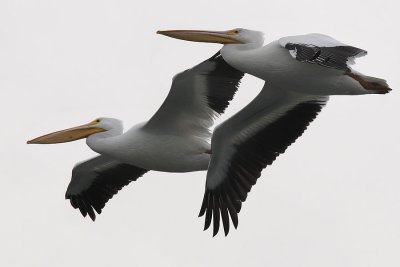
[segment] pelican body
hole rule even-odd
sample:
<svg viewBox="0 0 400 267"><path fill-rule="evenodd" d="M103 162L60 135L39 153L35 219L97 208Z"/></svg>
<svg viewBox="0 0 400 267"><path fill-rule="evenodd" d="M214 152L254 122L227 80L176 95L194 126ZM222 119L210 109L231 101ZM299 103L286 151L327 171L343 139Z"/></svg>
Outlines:
<svg viewBox="0 0 400 267"><path fill-rule="evenodd" d="M238 214L252 187L260 176L263 169L269 165L293 143L306 129L326 104L330 95L386 94L391 90L385 80L364 75L350 68L355 58L366 55L366 51L340 42L324 34L313 34L285 37L263 46L264 38L261 32L238 28L227 31L180 30L157 31L160 34L182 40L223 44L221 54L224 60L233 68L264 80L265 84L260 93L249 104L236 114L215 128L211 141L212 153L207 174L206 188L199 216L205 215L205 229L209 228L212 221L214 235L218 232L221 219L226 235L229 231L229 218L236 228L238 224Z"/></svg>
<svg viewBox="0 0 400 267"><path fill-rule="evenodd" d="M94 222L96 213L100 214L107 201L123 187L134 181L150 170L169 172L187 172L207 170L211 151L209 141L211 137L210 127L213 125L215 118L222 114L233 97L244 74L228 65L218 53L207 60L175 76L169 93L163 104L150 120L136 125L124 133L121 120L110 118L99 118L87 124L47 134L29 141L28 144L50 144L68 142L86 138L86 142L89 147L101 155L74 166L72 173L72 178L66 193L66 197L74 208L79 208L83 216L89 215Z"/></svg>
<svg viewBox="0 0 400 267"><path fill-rule="evenodd" d="M234 68L257 77L268 82L269 88L274 88L278 90L292 91L298 93L313 95L348 95L371 94L385 94L391 90L385 80L364 75L352 69L350 65L354 64L354 59L366 55L367 51L344 44L326 35L316 33L296 36L283 37L264 46L264 36L262 32L238 28L227 31L208 31L188 30L158 31L158 33L174 38L191 41L219 43L223 44L221 54L225 61Z"/></svg>
<svg viewBox="0 0 400 267"><path fill-rule="evenodd" d="M203 138L192 135L190 132L183 132L179 135L164 133L153 128L146 123L141 123L133 127L126 132L122 134L122 128L111 129L104 132L88 136L86 140L87 145L93 150L99 154L106 155L125 163L134 165L145 169L166 172L186 172L206 170L210 159L210 144ZM101 122L98 127L107 128L103 125L115 121L115 119L105 118L100 118Z"/></svg>
<svg viewBox="0 0 400 267"><path fill-rule="evenodd" d="M124 163L131 164L144 169L167 172L185 172L205 170L207 169L210 157L210 145L205 139L194 136L184 132L180 135L175 135L156 131L144 123L138 124L124 133L121 120L111 118L98 118L88 124L56 132L28 141L29 144L43 144L58 143L75 140L86 137L86 142L89 147L96 152Z"/></svg>

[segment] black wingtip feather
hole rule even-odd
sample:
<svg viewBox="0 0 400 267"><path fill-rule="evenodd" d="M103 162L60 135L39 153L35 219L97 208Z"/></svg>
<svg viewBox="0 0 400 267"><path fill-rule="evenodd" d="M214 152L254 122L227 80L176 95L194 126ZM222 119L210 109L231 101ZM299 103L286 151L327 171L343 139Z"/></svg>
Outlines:
<svg viewBox="0 0 400 267"><path fill-rule="evenodd" d="M212 218L212 208L210 207L208 208L207 209L205 215L205 220L204 229L202 230L206 230L210 227Z"/></svg>
<svg viewBox="0 0 400 267"><path fill-rule="evenodd" d="M96 216L94 211L92 205L90 204L91 202L86 195L87 194L83 194L84 201L86 206L86 210L89 216L92 219L93 223L96 219Z"/></svg>
<svg viewBox="0 0 400 267"><path fill-rule="evenodd" d="M238 221L237 212L235 209L235 208L232 203L232 201L228 195L225 195L225 201L228 211L229 214L231 218L233 224L235 228L236 229L238 225ZM223 197L222 195L221 197Z"/></svg>
<svg viewBox="0 0 400 267"><path fill-rule="evenodd" d="M87 212L85 208L85 204L81 198L79 196L77 199L78 207L83 217L86 217L87 216Z"/></svg>
<svg viewBox="0 0 400 267"><path fill-rule="evenodd" d="M213 200L213 236L214 236L218 233L220 224L220 209L219 202L217 198L220 196L214 195Z"/></svg>
<svg viewBox="0 0 400 267"><path fill-rule="evenodd" d="M208 198L208 194L207 191L205 191L202 204L198 217L200 217L204 215L207 207Z"/></svg>
<svg viewBox="0 0 400 267"><path fill-rule="evenodd" d="M218 198L220 208L221 216L224 230L225 236L227 236L229 232L229 218L228 209L225 204L221 196L219 196L219 200Z"/></svg>

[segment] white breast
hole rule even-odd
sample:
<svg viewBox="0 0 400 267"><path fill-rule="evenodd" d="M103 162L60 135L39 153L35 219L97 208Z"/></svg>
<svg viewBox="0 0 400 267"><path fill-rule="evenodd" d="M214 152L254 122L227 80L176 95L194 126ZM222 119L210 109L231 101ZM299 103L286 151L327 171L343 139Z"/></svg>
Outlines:
<svg viewBox="0 0 400 267"><path fill-rule="evenodd" d="M105 140L110 144L102 146L102 150L97 152L111 156L123 162L130 163L136 166L147 169L152 170L168 172L186 172L203 170L207 169L210 156L206 152L210 150L210 144L203 139L191 136L184 136L156 134L151 132L145 131L141 127L136 127L131 129L122 135Z"/></svg>

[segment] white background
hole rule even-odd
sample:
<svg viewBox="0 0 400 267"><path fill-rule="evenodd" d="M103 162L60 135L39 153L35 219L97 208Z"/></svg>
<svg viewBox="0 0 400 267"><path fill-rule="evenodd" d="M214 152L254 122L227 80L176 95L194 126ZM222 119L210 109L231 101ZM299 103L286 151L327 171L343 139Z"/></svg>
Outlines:
<svg viewBox="0 0 400 267"><path fill-rule="evenodd" d="M399 9L395 1L192 1L115 1L84 0L56 1L52 0L18 1L0 0L0 86L1 90L0 183L0 266L308 266L400 266L400 227L399 122L400 102ZM126 127L149 118L167 95L173 75L200 62L215 53L221 46L217 44L189 43L154 34L159 29L197 29L226 30L241 27L265 31L267 43L283 36L316 32L325 33L343 42L368 50L369 55L357 61L356 69L366 74L387 79L394 91L387 95L333 97L321 114L301 138L271 166L266 169L244 204L239 219L239 228L225 238L221 233L213 239L211 231L203 232L203 218L197 218L203 195L206 172L178 174L151 172L124 189L109 202L95 223L81 216L64 198L73 164L96 154L83 141L57 145L25 145L26 140L48 132L85 123L100 116L116 117L124 120ZM264 82L247 76L226 115L231 115L249 102L259 91Z"/></svg>

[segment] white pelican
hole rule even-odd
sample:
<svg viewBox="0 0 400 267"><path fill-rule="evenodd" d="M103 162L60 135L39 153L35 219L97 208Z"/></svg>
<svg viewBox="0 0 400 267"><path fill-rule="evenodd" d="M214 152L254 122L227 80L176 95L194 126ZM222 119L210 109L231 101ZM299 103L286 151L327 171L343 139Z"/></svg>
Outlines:
<svg viewBox="0 0 400 267"><path fill-rule="evenodd" d="M205 230L209 227L213 217L213 229L214 235L218 232L221 216L226 235L229 230L229 216L236 229L238 222L237 214L251 189L264 168L269 165L292 143L300 136L326 103L329 95L385 94L391 90L385 80L363 75L349 68L354 58L365 55L366 51L342 43L330 37L320 34L312 34L282 38L263 46L264 38L261 32L243 29L234 29L227 31L208 31L188 30L158 31L158 33L171 37L190 41L220 43L224 45L220 52L225 61L237 70L253 75L266 81L261 92L250 104L215 129L211 140L212 152L211 159L207 174L205 194L199 216L205 215Z"/></svg>
<svg viewBox="0 0 400 267"><path fill-rule="evenodd" d="M71 205L79 209L84 217L88 214L94 222L96 216L95 212L100 214L107 201L124 186L137 179L148 171L153 170L168 172L185 172L207 170L210 158L210 146L209 141L211 137L209 128L213 123L215 118L223 112L234 95L244 74L226 64L219 52L214 56L198 65L179 74L174 77L169 94L162 105L149 121L137 125L124 133L121 120L109 118L100 118L84 125L48 134L28 141L29 144L49 144L67 142L85 138L88 146L101 155L79 164L73 168L71 181L66 192L66 199L70 199Z"/></svg>

